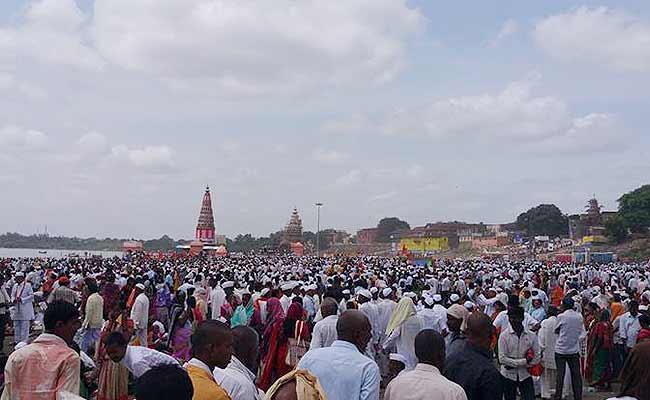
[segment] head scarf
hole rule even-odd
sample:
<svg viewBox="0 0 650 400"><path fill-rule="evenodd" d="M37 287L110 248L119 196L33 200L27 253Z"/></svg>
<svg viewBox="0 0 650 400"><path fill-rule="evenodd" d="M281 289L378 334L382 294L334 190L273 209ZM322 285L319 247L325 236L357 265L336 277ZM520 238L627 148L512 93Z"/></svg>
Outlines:
<svg viewBox="0 0 650 400"><path fill-rule="evenodd" d="M293 302L287 310L286 319L297 320L302 320L303 314L304 314L303 309L300 305L299 303Z"/></svg>
<svg viewBox="0 0 650 400"><path fill-rule="evenodd" d="M278 379L269 389L266 393L266 399L272 399L282 386L292 381L296 381L296 394L298 400L326 400L327 398L325 392L319 382L317 377L311 375L308 371L296 369Z"/></svg>
<svg viewBox="0 0 650 400"><path fill-rule="evenodd" d="M282 306L280 302L277 298L273 297L267 301L267 316L265 324L264 336L270 338L274 324L279 321L283 321L285 317L284 312Z"/></svg>
<svg viewBox="0 0 650 400"><path fill-rule="evenodd" d="M416 310L413 301L407 297L403 297L399 302L390 318L388 325L387 324L386 334L389 335L396 329L412 316L416 315Z"/></svg>
<svg viewBox="0 0 650 400"><path fill-rule="evenodd" d="M638 400L650 400L650 369L646 367L650 364L650 342L642 342L633 348L624 365L621 375L621 391L618 397L629 396L634 397Z"/></svg>

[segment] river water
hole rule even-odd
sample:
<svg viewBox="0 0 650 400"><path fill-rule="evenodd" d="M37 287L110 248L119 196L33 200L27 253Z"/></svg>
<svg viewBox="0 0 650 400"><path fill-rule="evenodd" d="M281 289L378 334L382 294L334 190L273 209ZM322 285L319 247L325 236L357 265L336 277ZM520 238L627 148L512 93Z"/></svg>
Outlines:
<svg viewBox="0 0 650 400"><path fill-rule="evenodd" d="M19 258L29 257L54 258L60 258L72 255L76 255L83 257L97 255L105 257L121 256L123 252L115 251L99 251L77 250L46 249L35 249L13 248L0 248L0 258L8 257Z"/></svg>

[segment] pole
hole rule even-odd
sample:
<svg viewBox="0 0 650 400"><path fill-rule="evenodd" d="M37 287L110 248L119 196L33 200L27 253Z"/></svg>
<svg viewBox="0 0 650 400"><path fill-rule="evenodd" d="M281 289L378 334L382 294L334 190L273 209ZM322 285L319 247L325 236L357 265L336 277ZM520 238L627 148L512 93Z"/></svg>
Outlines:
<svg viewBox="0 0 650 400"><path fill-rule="evenodd" d="M317 256L319 259L320 255L320 242L319 238L320 234L320 208L323 204L319 202L315 203L315 204L317 208L317 227L316 242Z"/></svg>

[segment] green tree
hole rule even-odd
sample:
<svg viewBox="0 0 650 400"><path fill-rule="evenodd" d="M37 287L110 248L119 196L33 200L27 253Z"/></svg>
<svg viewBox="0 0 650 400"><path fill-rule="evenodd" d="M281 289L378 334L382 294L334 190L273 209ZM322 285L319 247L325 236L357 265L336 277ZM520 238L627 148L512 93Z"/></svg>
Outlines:
<svg viewBox="0 0 650 400"><path fill-rule="evenodd" d="M650 185L645 185L631 192L625 194L618 199L619 205L619 210L618 214L625 225L627 227L634 232L639 233L647 233L648 229L650 226Z"/></svg>
<svg viewBox="0 0 650 400"><path fill-rule="evenodd" d="M380 220L377 226L378 231L377 236L377 242L390 242L391 239L390 236L395 233L401 230L406 230L410 229L410 225L405 221L403 221L396 217L388 217Z"/></svg>
<svg viewBox="0 0 650 400"><path fill-rule="evenodd" d="M627 238L628 234L628 229L625 224L622 218L618 215L611 217L606 219L605 224L604 222L606 236L613 242L617 244L621 243Z"/></svg>
<svg viewBox="0 0 650 400"><path fill-rule="evenodd" d="M529 237L538 235L555 237L568 235L568 218L564 215L558 207L552 204L542 204L519 215L516 222L517 228L526 232Z"/></svg>

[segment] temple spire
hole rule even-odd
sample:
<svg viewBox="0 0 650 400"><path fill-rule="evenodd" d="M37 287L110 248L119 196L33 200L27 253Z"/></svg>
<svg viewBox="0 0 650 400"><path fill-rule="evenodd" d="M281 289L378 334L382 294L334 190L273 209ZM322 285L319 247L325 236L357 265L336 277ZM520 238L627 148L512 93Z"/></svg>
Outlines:
<svg viewBox="0 0 650 400"><path fill-rule="evenodd" d="M203 242L212 243L215 241L215 229L211 198L210 189L206 184L206 189L204 195L200 212L196 230L196 239Z"/></svg>
<svg viewBox="0 0 650 400"><path fill-rule="evenodd" d="M288 223L285 228L285 234L284 232L285 239L288 243L303 242L302 222L297 209L295 207Z"/></svg>

